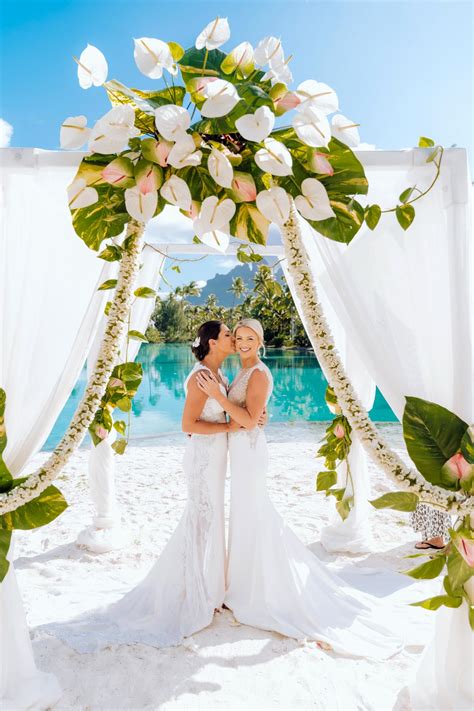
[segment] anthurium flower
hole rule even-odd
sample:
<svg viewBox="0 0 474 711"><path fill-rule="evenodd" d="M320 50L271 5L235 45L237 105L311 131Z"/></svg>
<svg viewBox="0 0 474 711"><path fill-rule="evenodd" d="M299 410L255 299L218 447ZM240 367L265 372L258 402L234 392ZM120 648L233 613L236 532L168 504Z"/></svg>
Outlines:
<svg viewBox="0 0 474 711"><path fill-rule="evenodd" d="M168 141L176 141L185 134L190 125L191 118L187 110L183 107L172 104L166 104L155 109L155 124L160 134Z"/></svg>
<svg viewBox="0 0 474 711"><path fill-rule="evenodd" d="M96 86L100 86L106 81L108 72L108 65L104 55L99 49L92 45L88 44L77 61L78 65L78 78L81 88L86 89L90 88L92 85Z"/></svg>
<svg viewBox="0 0 474 711"><path fill-rule="evenodd" d="M102 170L102 177L106 182L119 187L131 187L135 184L134 175L134 166L131 160L123 156L122 156L115 159Z"/></svg>
<svg viewBox="0 0 474 711"><path fill-rule="evenodd" d="M158 39L146 37L143 37L138 39L134 39L134 58L138 68L142 73L150 78L159 79L163 76L163 68L173 75L177 74L178 68L173 58L170 48L168 44Z"/></svg>
<svg viewBox="0 0 474 711"><path fill-rule="evenodd" d="M316 173L328 175L334 175L334 169L328 159L327 154L319 152L316 149L311 151L308 159L308 163L312 171Z"/></svg>
<svg viewBox="0 0 474 711"><path fill-rule="evenodd" d="M194 104L200 105L205 101L206 97L204 91L205 87L210 83L216 81L219 77L214 77L202 76L204 77L195 77L191 79L186 83L186 87Z"/></svg>
<svg viewBox="0 0 474 711"><path fill-rule="evenodd" d="M190 211L192 207L192 197L187 183L176 175L172 175L162 186L160 192L164 199L171 204L177 206L181 209L186 211Z"/></svg>
<svg viewBox="0 0 474 711"><path fill-rule="evenodd" d="M235 121L235 125L240 134L246 139L251 141L260 142L269 136L273 128L275 121L275 116L268 106L261 106L252 114L246 114Z"/></svg>
<svg viewBox="0 0 474 711"><path fill-rule="evenodd" d="M459 530L458 534L453 537L454 543L458 551L461 555L469 567L474 568L474 540L468 536L470 535Z"/></svg>
<svg viewBox="0 0 474 711"><path fill-rule="evenodd" d="M327 146L331 138L331 131L327 117L321 112L313 106L307 106L294 117L292 124L298 136L302 142L311 147Z"/></svg>
<svg viewBox="0 0 474 711"><path fill-rule="evenodd" d="M178 140L170 151L167 158L168 164L178 169L188 166L195 166L200 164L202 156L202 151L195 151L196 147L192 136L188 134L183 134Z"/></svg>
<svg viewBox="0 0 474 711"><path fill-rule="evenodd" d="M281 40L272 36L270 36L261 40L254 52L254 62L260 66L263 66L272 61L279 62L284 62L284 56Z"/></svg>
<svg viewBox="0 0 474 711"><path fill-rule="evenodd" d="M272 85L279 83L282 83L288 86L293 80L293 76L288 65L289 59L282 61L275 61L271 60L269 68L262 78L262 81L270 80Z"/></svg>
<svg viewBox="0 0 474 711"><path fill-rule="evenodd" d="M230 221L235 213L236 207L234 202L230 198L220 199L216 196L210 196L202 202L199 216L194 220L193 225L196 235L200 238L202 242L219 250L225 252L229 241L230 227Z"/></svg>
<svg viewBox="0 0 474 711"><path fill-rule="evenodd" d="M61 126L60 133L60 142L61 148L68 149L80 149L88 140L92 129L86 127L87 122L87 118L82 115L81 116L67 117Z"/></svg>
<svg viewBox="0 0 474 711"><path fill-rule="evenodd" d="M300 98L301 102L297 110L301 110L310 105L316 108L325 115L332 113L339 110L339 104L337 94L331 87L324 83L313 80L306 80L299 85L296 91L297 96Z"/></svg>
<svg viewBox="0 0 474 711"><path fill-rule="evenodd" d="M253 71L254 67L253 55L254 51L252 45L247 41L241 43L230 52L221 64L221 70L226 74L233 74L235 71L238 78L246 78Z"/></svg>
<svg viewBox="0 0 474 711"><path fill-rule="evenodd" d="M198 36L195 42L195 47L199 50L205 47L208 50L212 50L217 48L224 44L230 37L230 30L227 18L220 18L218 17L208 24Z"/></svg>
<svg viewBox="0 0 474 711"><path fill-rule="evenodd" d="M260 169L264 172L270 173L274 175L283 176L292 174L292 158L290 153L286 147L280 142L272 138L268 138L263 141L265 147L257 151L255 155L255 161Z"/></svg>
<svg viewBox="0 0 474 711"><path fill-rule="evenodd" d="M98 194L96 188L88 187L85 178L79 178L67 187L68 198L68 202L70 209L74 209L87 207L98 201Z"/></svg>
<svg viewBox="0 0 474 711"><path fill-rule="evenodd" d="M320 181L314 178L306 178L301 184L302 195L295 197L295 205L299 212L305 219L317 221L327 219L336 216L330 204L329 198L326 190Z"/></svg>
<svg viewBox="0 0 474 711"><path fill-rule="evenodd" d="M279 225L283 225L289 218L290 208L290 201L287 193L282 187L274 186L269 189L262 191L256 196L256 204L259 210L266 219Z"/></svg>
<svg viewBox="0 0 474 711"><path fill-rule="evenodd" d="M255 182L251 174L249 173L239 171L235 171L231 186L231 197L236 202L252 202L255 200L257 193Z"/></svg>
<svg viewBox="0 0 474 711"><path fill-rule="evenodd" d="M126 209L130 216L139 222L148 222L153 216L157 207L158 195L156 191L151 192L144 194L140 191L139 187L136 186L125 190L125 203Z"/></svg>
<svg viewBox="0 0 474 711"><path fill-rule="evenodd" d="M230 188L232 183L233 175L233 168L229 160L223 152L217 148L213 147L208 158L208 166L209 172L216 183L225 188Z"/></svg>
<svg viewBox="0 0 474 711"><path fill-rule="evenodd" d="M167 158L170 151L174 144L173 142L163 140L159 141L153 138L146 138L141 141L141 151L144 158L149 161L156 163L162 167L167 167Z"/></svg>
<svg viewBox="0 0 474 711"><path fill-rule="evenodd" d="M334 436L338 439L344 439L345 433L344 428L341 423L337 423L333 429Z"/></svg>
<svg viewBox="0 0 474 711"><path fill-rule="evenodd" d="M222 79L218 79L215 81L207 84L203 89L206 99L200 110L202 117L212 118L224 116L231 111L240 100L236 87L231 83Z"/></svg>
<svg viewBox="0 0 474 711"><path fill-rule="evenodd" d="M160 187L163 181L163 176L160 166L145 160L140 160L135 167L134 171L136 184L138 187L141 193L145 195L151 192L156 192Z"/></svg>
<svg viewBox="0 0 474 711"><path fill-rule="evenodd" d="M337 114L331 118L331 131L333 136L334 136L347 145L351 147L355 147L359 145L360 141L360 137L357 128L358 124L353 123L352 121L341 114Z"/></svg>
<svg viewBox="0 0 474 711"><path fill-rule="evenodd" d="M445 463L441 469L441 480L447 484L462 483L466 484L472 480L474 481L474 464L471 464L466 460L461 452L457 452L449 459Z"/></svg>
<svg viewBox="0 0 474 711"><path fill-rule="evenodd" d="M293 92L287 91L285 87L285 92L281 95L277 97L273 100L275 112L276 116L280 116L288 111L296 108L300 103L300 98Z"/></svg>
<svg viewBox="0 0 474 711"><path fill-rule="evenodd" d="M135 137L140 134L140 130L134 126L135 114L132 106L128 105L115 106L100 119L96 123L92 129L89 139L89 150L103 154L107 154L119 152L128 142L130 138Z"/></svg>

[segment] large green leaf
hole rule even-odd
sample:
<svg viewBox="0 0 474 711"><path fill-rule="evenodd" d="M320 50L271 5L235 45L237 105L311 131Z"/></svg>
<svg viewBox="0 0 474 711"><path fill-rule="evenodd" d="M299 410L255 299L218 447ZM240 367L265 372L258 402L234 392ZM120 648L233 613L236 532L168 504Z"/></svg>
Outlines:
<svg viewBox="0 0 474 711"><path fill-rule="evenodd" d="M411 577L418 579L431 579L435 578L440 574L444 567L446 560L445 556L439 555L415 568L403 572Z"/></svg>
<svg viewBox="0 0 474 711"><path fill-rule="evenodd" d="M463 436L467 428L467 424L456 415L440 405L415 397L407 396L403 417L403 434L409 455L420 473L424 476L427 481L445 488L450 488L441 480L441 468L448 459L458 451ZM456 483L453 483L452 488L456 488Z"/></svg>
<svg viewBox="0 0 474 711"><path fill-rule="evenodd" d="M439 609L443 605L451 608L455 608L459 607L462 603L462 597L458 596L440 595L414 603L411 603L412 606L419 606L429 610L435 610Z"/></svg>
<svg viewBox="0 0 474 711"><path fill-rule="evenodd" d="M333 176L324 176L320 178L330 197L334 195L340 194L344 195L367 194L368 190L368 183L363 166L357 157L349 147L337 139L332 137L328 145L328 149L317 149L324 153L328 152L328 158L334 170Z"/></svg>
<svg viewBox="0 0 474 711"><path fill-rule="evenodd" d="M144 91L134 88L132 90L135 96L144 100L153 110L158 107L172 103L177 105L182 106L186 91L185 87L179 86L171 86L168 88L157 91Z"/></svg>
<svg viewBox="0 0 474 711"><path fill-rule="evenodd" d="M214 181L207 170L207 169L202 166L191 166L181 170L180 177L186 181L191 193L192 199L201 202L207 197L214 195L220 196L218 195L224 191Z"/></svg>
<svg viewBox="0 0 474 711"><path fill-rule="evenodd" d="M0 517L0 583L4 580L9 568L9 562L6 557L8 553L10 545L11 540L12 532L3 527L3 517Z"/></svg>
<svg viewBox="0 0 474 711"><path fill-rule="evenodd" d="M0 494L10 489L13 478L6 464L3 459L3 453L6 447L7 441L6 429L4 420L4 416L6 403L6 392L0 387Z"/></svg>
<svg viewBox="0 0 474 711"><path fill-rule="evenodd" d="M474 425L471 425L465 433L461 441L461 451L464 457L469 463L474 464Z"/></svg>
<svg viewBox="0 0 474 711"><path fill-rule="evenodd" d="M339 200L330 199L330 204L337 217L319 221L308 221L315 230L332 240L348 244L353 238L360 228L364 220L364 208L356 201L352 199L349 205Z"/></svg>
<svg viewBox="0 0 474 711"><path fill-rule="evenodd" d="M131 105L135 112L135 126L145 134L155 134L155 126L154 111L151 105L149 104L133 90L116 80L109 80L103 85L106 90L112 106L123 105Z"/></svg>
<svg viewBox="0 0 474 711"><path fill-rule="evenodd" d="M98 201L90 206L73 210L73 227L80 238L93 250L98 251L102 242L107 239L121 234L125 226L131 219L125 208L124 194L123 190L116 189L108 185L100 185L96 187L99 197Z"/></svg>
<svg viewBox="0 0 474 711"><path fill-rule="evenodd" d="M246 203L241 203L237 208L236 212L230 223L230 227L232 235L241 240L247 240L250 242L265 245L268 236L269 222L254 205Z"/></svg>
<svg viewBox="0 0 474 711"><path fill-rule="evenodd" d="M419 499L418 495L411 492L399 491L401 492L389 492L374 500L369 502L377 509L389 508L400 511L409 512L414 511L418 503Z"/></svg>
<svg viewBox="0 0 474 711"><path fill-rule="evenodd" d="M448 576L451 585L454 590L458 589L468 580L474 575L474 571L464 560L455 547L454 547L448 556L447 561Z"/></svg>
<svg viewBox="0 0 474 711"><path fill-rule="evenodd" d="M221 65L226 56L226 54L220 50L216 49L208 51L206 60L206 49L199 50L194 47L187 49L178 63L181 70L182 77L185 84L191 79L197 76L213 76L223 78L227 78L221 69ZM205 70L203 68L205 61Z"/></svg>
<svg viewBox="0 0 474 711"><path fill-rule="evenodd" d="M67 507L67 503L63 496L57 487L51 485L44 490L40 495L27 503L19 507L13 511L3 515L3 520L7 530L16 529L27 530L39 527L48 524L60 515ZM14 480L17 485L25 480L23 479Z"/></svg>
<svg viewBox="0 0 474 711"><path fill-rule="evenodd" d="M318 491L322 491L326 490L337 483L337 472L334 470L320 471L317 476L316 489Z"/></svg>

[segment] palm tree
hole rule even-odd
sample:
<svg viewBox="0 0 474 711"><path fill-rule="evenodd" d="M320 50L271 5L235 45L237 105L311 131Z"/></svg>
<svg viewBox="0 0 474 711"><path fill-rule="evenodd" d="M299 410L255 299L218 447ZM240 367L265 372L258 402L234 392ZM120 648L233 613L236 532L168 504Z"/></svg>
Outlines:
<svg viewBox="0 0 474 711"><path fill-rule="evenodd" d="M240 298L246 293L247 289L246 285L242 277L238 276L233 278L232 282L232 286L228 290L233 294L233 298L232 309L235 305L235 300Z"/></svg>

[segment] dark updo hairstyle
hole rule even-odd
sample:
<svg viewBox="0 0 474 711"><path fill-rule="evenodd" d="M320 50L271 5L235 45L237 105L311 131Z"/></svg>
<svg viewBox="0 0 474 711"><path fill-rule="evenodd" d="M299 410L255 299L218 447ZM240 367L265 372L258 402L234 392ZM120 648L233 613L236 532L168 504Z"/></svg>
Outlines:
<svg viewBox="0 0 474 711"><path fill-rule="evenodd" d="M209 341L210 339L217 340L222 326L224 322L217 320L211 320L206 322L199 327L196 340L199 339L199 345L196 346L192 345L191 348L192 352L198 361L202 361L210 351Z"/></svg>

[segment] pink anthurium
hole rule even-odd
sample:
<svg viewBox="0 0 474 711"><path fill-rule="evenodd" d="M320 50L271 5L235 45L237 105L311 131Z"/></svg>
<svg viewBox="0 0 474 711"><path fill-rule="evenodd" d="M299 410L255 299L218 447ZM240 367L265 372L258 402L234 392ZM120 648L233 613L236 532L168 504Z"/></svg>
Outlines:
<svg viewBox="0 0 474 711"><path fill-rule="evenodd" d="M311 147L318 147L322 146L327 147L331 137L331 131L327 117L318 109L313 106L309 105L303 108L294 118L292 123L296 133L302 142Z"/></svg>
<svg viewBox="0 0 474 711"><path fill-rule="evenodd" d="M234 174L230 190L230 195L235 202L252 202L256 199L257 193L255 182L251 174L249 173L239 171L235 171Z"/></svg>
<svg viewBox="0 0 474 711"><path fill-rule="evenodd" d="M328 175L334 175L334 169L328 159L328 154L322 153L315 149L310 152L308 163L312 171L319 174Z"/></svg>
<svg viewBox="0 0 474 711"><path fill-rule="evenodd" d="M121 187L130 187L135 184L134 177L134 166L131 160L123 156L121 156L110 162L102 171L102 177L107 183Z"/></svg>
<svg viewBox="0 0 474 711"><path fill-rule="evenodd" d="M290 153L284 144L270 137L264 140L264 147L256 152L255 157L255 161L258 166L263 172L267 172L279 176L284 176L292 174L292 158Z"/></svg>
<svg viewBox="0 0 474 711"><path fill-rule="evenodd" d="M176 206L188 212L191 208L192 197L187 183L181 178L176 175L172 175L162 186L160 192L164 199L171 204Z"/></svg>
<svg viewBox="0 0 474 711"><path fill-rule="evenodd" d="M143 37L138 39L134 39L134 58L138 68L143 74L153 79L160 79L163 74L165 68L171 75L176 75L178 71L178 67L173 58L169 45L161 40L147 37Z"/></svg>
<svg viewBox="0 0 474 711"><path fill-rule="evenodd" d="M174 144L173 142L164 140L159 141L154 138L147 138L142 140L141 145L142 156L147 160L156 163L162 167L168 166L167 159L170 151Z"/></svg>
<svg viewBox="0 0 474 711"><path fill-rule="evenodd" d="M462 532L454 537L454 542L458 551L465 561L469 567L474 568L474 540L462 534Z"/></svg>
<svg viewBox="0 0 474 711"><path fill-rule="evenodd" d="M341 114L337 114L331 118L331 129L332 135L350 147L357 147L360 143L360 136L357 128L360 124L355 123Z"/></svg>
<svg viewBox="0 0 474 711"><path fill-rule="evenodd" d="M92 45L88 44L82 52L78 60L74 57L78 65L78 78L81 88L86 89L90 88L92 85L96 86L100 86L106 81L108 72L108 65L104 55L99 49Z"/></svg>
<svg viewBox="0 0 474 711"><path fill-rule="evenodd" d="M105 440L108 436L109 432L108 431L103 425L99 424L97 424L94 431L97 438L101 440Z"/></svg>
<svg viewBox="0 0 474 711"><path fill-rule="evenodd" d="M333 429L334 436L338 439L343 439L345 435L344 426L338 422Z"/></svg>
<svg viewBox="0 0 474 711"><path fill-rule="evenodd" d="M202 117L211 118L221 117L229 113L236 105L240 100L236 87L231 83L222 79L217 79L216 81L206 84L203 90L206 99L200 110Z"/></svg>
<svg viewBox="0 0 474 711"><path fill-rule="evenodd" d="M176 141L184 135L185 135L190 125L191 117L187 110L183 107L172 104L166 104L155 109L155 124L159 132L164 139L168 141Z"/></svg>
<svg viewBox="0 0 474 711"><path fill-rule="evenodd" d="M143 194L137 185L136 187L125 189L125 204L127 212L131 217L139 222L144 223L148 222L154 215L157 206L158 196L156 191Z"/></svg>
<svg viewBox="0 0 474 711"><path fill-rule="evenodd" d="M293 92L287 91L284 94L274 99L274 107L276 116L280 116L288 111L296 108L300 103L300 98Z"/></svg>
<svg viewBox="0 0 474 711"><path fill-rule="evenodd" d="M290 203L289 196L283 188L278 186L274 186L269 189L262 191L256 197L256 206L266 219L277 224L282 225L289 219L290 207Z"/></svg>
<svg viewBox="0 0 474 711"><path fill-rule="evenodd" d="M85 178L79 178L67 187L68 198L68 202L70 209L74 209L87 207L97 202L98 200L98 193L96 189L92 187L88 187Z"/></svg>
<svg viewBox="0 0 474 711"><path fill-rule="evenodd" d="M300 213L305 219L317 221L326 219L336 216L330 204L329 198L326 190L320 181L314 178L308 178L303 180L301 186L302 194L296 197L294 201L296 207Z"/></svg>
<svg viewBox="0 0 474 711"><path fill-rule="evenodd" d="M218 17L207 25L198 36L195 42L196 49L202 49L211 50L219 48L223 44L230 38L230 30L227 18L220 18Z"/></svg>
<svg viewBox="0 0 474 711"><path fill-rule="evenodd" d="M442 480L449 484L450 483L462 482L466 484L470 481L474 479L474 464L470 464L464 457L461 451L459 451L449 458L441 468L441 476Z"/></svg>
<svg viewBox="0 0 474 711"><path fill-rule="evenodd" d="M322 114L326 115L339 110L339 104L337 94L331 87L324 83L313 80L306 80L298 86L296 93L300 100L297 110L304 110L305 107L312 106L319 110Z"/></svg>
<svg viewBox="0 0 474 711"><path fill-rule="evenodd" d="M211 153L208 158L208 166L209 172L216 183L225 188L231 188L233 177L233 169L232 165L224 152L212 146Z"/></svg>
<svg viewBox="0 0 474 711"><path fill-rule="evenodd" d="M247 114L239 118L235 121L235 125L240 134L247 140L257 142L261 142L271 134L275 121L275 115L268 106L261 106L252 114Z"/></svg>
<svg viewBox="0 0 474 711"><path fill-rule="evenodd" d="M191 79L186 83L186 87L191 97L192 101L196 104L201 104L205 101L206 97L204 91L207 84L217 81L218 77L211 76L211 77L206 76L201 77L195 77Z"/></svg>
<svg viewBox="0 0 474 711"><path fill-rule="evenodd" d="M87 118L82 115L81 116L67 117L61 126L60 133L60 144L61 148L73 150L81 148L88 140L90 135L91 129L87 127Z"/></svg>
<svg viewBox="0 0 474 711"><path fill-rule="evenodd" d="M142 194L146 195L151 192L156 192L161 186L163 178L160 167L148 161L140 160L135 167L135 178L136 184Z"/></svg>

